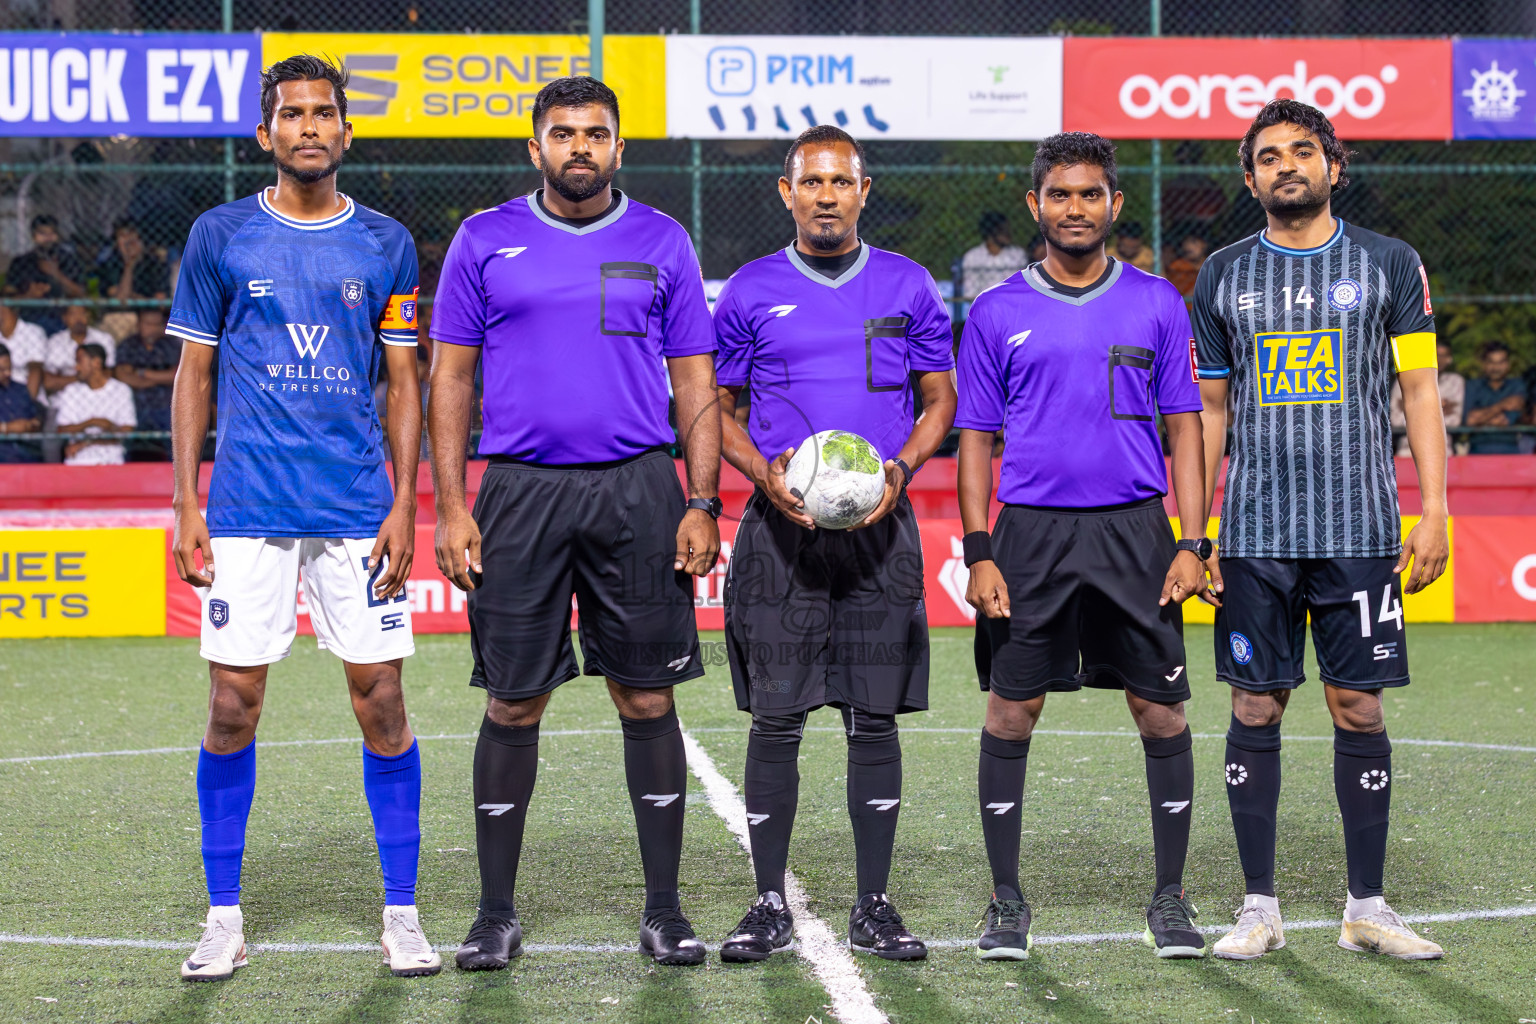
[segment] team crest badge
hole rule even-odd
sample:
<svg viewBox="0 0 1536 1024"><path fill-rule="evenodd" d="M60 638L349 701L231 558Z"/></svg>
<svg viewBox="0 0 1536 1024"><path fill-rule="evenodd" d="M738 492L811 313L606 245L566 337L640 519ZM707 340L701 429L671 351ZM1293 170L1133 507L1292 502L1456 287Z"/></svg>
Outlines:
<svg viewBox="0 0 1536 1024"><path fill-rule="evenodd" d="M211 599L208 606L208 619L215 629L221 629L229 622L229 607L227 602L221 599Z"/></svg>
<svg viewBox="0 0 1536 1024"><path fill-rule="evenodd" d="M1356 309L1360 304L1362 296L1362 289L1358 282L1351 279L1345 278L1334 282L1328 289L1327 296L1330 304L1336 311L1347 312Z"/></svg>
<svg viewBox="0 0 1536 1024"><path fill-rule="evenodd" d="M362 280L354 278L347 278L342 282L341 293L344 303L349 309L354 309L361 305L366 297L366 288Z"/></svg>
<svg viewBox="0 0 1536 1024"><path fill-rule="evenodd" d="M415 300L409 300L402 303L400 308L402 320L407 324L415 324L417 304Z"/></svg>
<svg viewBox="0 0 1536 1024"><path fill-rule="evenodd" d="M1246 636L1237 632L1232 632L1229 639L1231 652L1235 661L1239 664L1246 665L1251 662L1254 654L1254 649L1252 644Z"/></svg>

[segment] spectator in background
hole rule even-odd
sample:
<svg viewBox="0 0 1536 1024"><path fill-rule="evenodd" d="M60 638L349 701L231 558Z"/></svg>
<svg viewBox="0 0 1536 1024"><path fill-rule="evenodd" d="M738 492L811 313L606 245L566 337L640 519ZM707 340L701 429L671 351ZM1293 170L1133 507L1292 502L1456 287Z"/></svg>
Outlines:
<svg viewBox="0 0 1536 1024"><path fill-rule="evenodd" d="M43 362L43 388L51 394L64 389L77 380L76 357L79 347L94 343L103 349L108 369L115 365L116 342L109 334L91 326L89 313L84 305L77 304L65 307L63 313L64 328L47 339Z"/></svg>
<svg viewBox="0 0 1536 1024"><path fill-rule="evenodd" d="M165 334L166 314L161 309L146 309L137 311L137 330L118 347L114 376L133 390L138 430L170 431L171 427L171 395L182 346L181 340ZM145 445L143 451L157 460L167 457L170 451L168 442L153 442Z"/></svg>
<svg viewBox="0 0 1536 1024"><path fill-rule="evenodd" d="M1182 295L1188 296L1193 293L1198 274L1209 253L1210 243L1202 231L1190 230L1184 235L1179 244L1176 258L1165 267L1165 276L1179 291Z"/></svg>
<svg viewBox="0 0 1536 1024"><path fill-rule="evenodd" d="M53 401L58 432L67 435L89 435L84 439L65 444L65 465L98 465L125 463L125 447L118 441L96 439L95 435L127 433L135 428L136 420L132 391L129 386L109 375L105 350L99 344L87 343L80 346L76 354L77 380L61 390Z"/></svg>
<svg viewBox="0 0 1536 1024"><path fill-rule="evenodd" d="M1155 256L1151 248L1143 243L1143 228L1139 222L1128 222L1116 228L1115 257L1149 274L1154 272Z"/></svg>
<svg viewBox="0 0 1536 1024"><path fill-rule="evenodd" d="M27 387L32 397L36 398L41 385L42 364L45 357L47 334L39 325L23 320L9 303L0 301L0 344L4 344L9 351L11 368L8 379Z"/></svg>
<svg viewBox="0 0 1536 1024"><path fill-rule="evenodd" d="M1045 259L1046 253L1046 245L1043 237L1037 234L1028 244L1027 253L1027 264L1033 264L1041 262Z"/></svg>
<svg viewBox="0 0 1536 1024"><path fill-rule="evenodd" d="M1009 222L1005 215L996 211L987 211L981 215L978 226L983 243L965 252L961 260L963 299L972 300L983 291L1001 282L1026 265L1026 255L1023 249L1013 244Z"/></svg>
<svg viewBox="0 0 1536 1024"><path fill-rule="evenodd" d="M83 267L73 251L63 243L59 233L57 219L50 215L42 214L33 218L30 226L34 249L15 258L7 269L6 294L29 298L80 298L86 295ZM63 321L52 309L42 308L37 315L37 321L48 333L62 329Z"/></svg>
<svg viewBox="0 0 1536 1024"><path fill-rule="evenodd" d="M1437 343L1438 386L1441 401L1443 420L1447 430L1447 452L1452 450L1450 430L1462 424L1465 403L1466 379L1452 369L1453 357L1450 343L1440 339ZM1401 387L1394 381L1391 396L1390 415L1394 430L1406 430L1406 417L1402 403ZM1412 455L1406 435L1397 437L1396 454L1404 456Z"/></svg>
<svg viewBox="0 0 1536 1024"><path fill-rule="evenodd" d="M12 378L12 354L7 346L0 344L0 438L6 435L39 431L42 420L42 410L26 387ZM36 444L5 440L0 440L0 463L24 463L40 461L40 449Z"/></svg>
<svg viewBox="0 0 1536 1024"><path fill-rule="evenodd" d="M139 299L163 299L168 297L170 287L168 267L163 259L147 249L136 223L124 217L114 225L112 254L99 266L101 290L107 298L124 300ZM137 327L134 310L114 310L102 317L101 328L120 341L131 336Z"/></svg>
<svg viewBox="0 0 1536 1024"><path fill-rule="evenodd" d="M1465 390L1464 426L1503 426L1518 423L1526 411L1527 390L1524 381L1509 376L1511 368L1509 349L1502 342L1494 341L1484 345L1480 355L1485 376L1468 380ZM1519 452L1518 435L1511 433L1472 434L1469 450L1471 454L1515 454Z"/></svg>

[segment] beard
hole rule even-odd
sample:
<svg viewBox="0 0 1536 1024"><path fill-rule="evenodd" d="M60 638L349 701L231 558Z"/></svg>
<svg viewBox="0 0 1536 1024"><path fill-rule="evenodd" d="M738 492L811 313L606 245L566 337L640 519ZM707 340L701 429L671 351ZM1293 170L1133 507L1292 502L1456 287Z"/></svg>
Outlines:
<svg viewBox="0 0 1536 1024"><path fill-rule="evenodd" d="M1258 199L1267 213L1283 218L1302 217L1315 213L1328 205L1331 195L1331 186L1328 182L1314 183L1296 174L1276 182L1267 193L1261 192ZM1280 187L1293 183L1299 183L1306 187L1301 194L1283 197L1277 194Z"/></svg>
<svg viewBox="0 0 1536 1024"><path fill-rule="evenodd" d="M274 151L274 161L279 171L302 185L312 185L336 174L342 163L344 154L338 154L322 168L300 168L285 162Z"/></svg>
<svg viewBox="0 0 1536 1024"><path fill-rule="evenodd" d="M1054 226L1049 226L1042 222L1040 228L1048 243L1059 251L1073 258L1079 258L1090 255L1103 247L1108 231L1107 226L1089 238L1085 238L1080 241L1069 243L1057 231Z"/></svg>
<svg viewBox="0 0 1536 1024"><path fill-rule="evenodd" d="M842 246L854 231L854 226L841 227L835 224L821 223L814 234L810 235L807 240L812 247L822 252L830 252Z"/></svg>
<svg viewBox="0 0 1536 1024"><path fill-rule="evenodd" d="M605 168L592 162L580 159L568 161L557 174L540 154L539 167L548 185L568 202L579 203L594 198L610 186L617 169L616 160ZM573 167L584 167L593 170L590 175L580 176L569 173Z"/></svg>

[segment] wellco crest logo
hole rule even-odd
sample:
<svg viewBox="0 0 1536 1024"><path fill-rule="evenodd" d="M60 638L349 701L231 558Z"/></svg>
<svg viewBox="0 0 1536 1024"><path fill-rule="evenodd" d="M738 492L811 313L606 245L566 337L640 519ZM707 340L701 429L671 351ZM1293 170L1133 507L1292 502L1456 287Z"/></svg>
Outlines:
<svg viewBox="0 0 1536 1024"><path fill-rule="evenodd" d="M319 358L320 350L330 330L329 325L314 325L288 323L285 325L300 358Z"/></svg>

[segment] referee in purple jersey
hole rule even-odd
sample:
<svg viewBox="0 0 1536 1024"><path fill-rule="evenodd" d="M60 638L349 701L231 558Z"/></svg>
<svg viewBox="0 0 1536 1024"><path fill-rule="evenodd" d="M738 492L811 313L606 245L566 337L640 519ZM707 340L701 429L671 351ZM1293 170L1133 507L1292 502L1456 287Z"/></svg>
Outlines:
<svg viewBox="0 0 1536 1024"><path fill-rule="evenodd" d="M970 602L977 608L976 660L981 687L989 693L978 768L979 802L994 891L977 951L983 960L1027 958L1031 915L1019 878L1021 810L1028 746L1048 693L1088 687L1123 690L1144 747L1157 871L1144 939L1160 957L1199 957L1205 948L1182 888L1194 787L1191 736L1183 712L1189 689L1179 603L1202 591L1211 542L1204 537L1201 401L1193 373L1191 327L1181 296L1169 283L1106 255L1104 242L1122 203L1112 142L1074 131L1045 139L1036 150L1028 201L1046 241L1046 257L979 295L969 314L958 359L959 491ZM1161 415L1172 447L1173 480L1185 539L1176 543L1163 504L1169 481L1156 420ZM998 429L1006 435L997 496L1005 505L989 534L993 438Z"/></svg>
<svg viewBox="0 0 1536 1024"><path fill-rule="evenodd" d="M636 820L646 893L639 948L662 964L698 964L706 952L680 908L678 888L687 769L672 693L674 683L702 676L691 577L709 573L718 558L720 422L713 408L715 336L692 243L679 223L610 186L623 152L616 95L592 77L569 77L547 84L535 98L530 157L543 174L545 187L467 218L449 248L436 298L432 330L436 346L429 413L438 514L436 552L439 569L468 594L474 684L487 690L488 702L474 757L473 784L481 895L478 915L455 959L462 969L500 969L521 952L522 931L512 897L526 817L537 771L539 723L553 690L579 674L568 628L572 596L578 600L584 674L605 677L623 732L625 774ZM465 462L476 367L483 358L483 454L489 461L472 514L465 506ZM686 499L665 446L675 437L668 421L668 375L676 398L690 494Z"/></svg>

